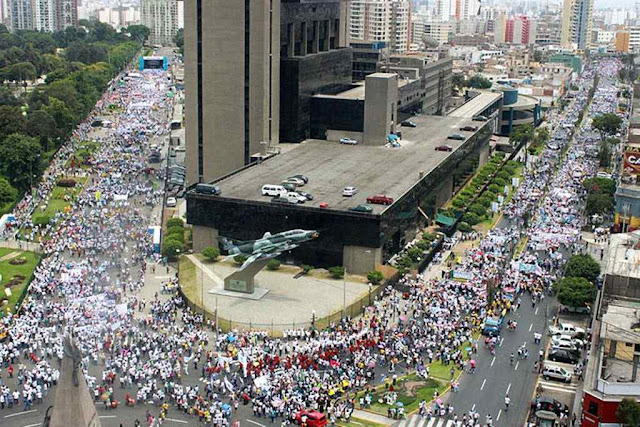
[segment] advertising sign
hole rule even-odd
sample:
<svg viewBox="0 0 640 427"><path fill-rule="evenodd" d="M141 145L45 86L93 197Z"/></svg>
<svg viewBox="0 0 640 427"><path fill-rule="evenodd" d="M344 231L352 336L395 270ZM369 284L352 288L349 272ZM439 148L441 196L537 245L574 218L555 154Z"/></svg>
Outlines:
<svg viewBox="0 0 640 427"><path fill-rule="evenodd" d="M636 175L640 174L640 147L635 147L627 146L625 151L624 158L623 170L628 173Z"/></svg>

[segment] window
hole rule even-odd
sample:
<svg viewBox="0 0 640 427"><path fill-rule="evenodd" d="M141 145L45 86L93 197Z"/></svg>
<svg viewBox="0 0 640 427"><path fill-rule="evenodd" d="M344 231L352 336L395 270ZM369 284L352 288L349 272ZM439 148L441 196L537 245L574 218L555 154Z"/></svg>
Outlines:
<svg viewBox="0 0 640 427"><path fill-rule="evenodd" d="M588 412L593 415L598 416L598 403L596 402L591 401L590 403L589 401Z"/></svg>

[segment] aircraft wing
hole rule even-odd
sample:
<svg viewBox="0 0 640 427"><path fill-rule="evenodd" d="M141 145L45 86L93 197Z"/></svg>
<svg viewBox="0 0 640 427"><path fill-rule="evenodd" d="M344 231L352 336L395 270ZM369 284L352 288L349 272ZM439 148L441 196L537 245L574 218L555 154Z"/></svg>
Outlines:
<svg viewBox="0 0 640 427"><path fill-rule="evenodd" d="M248 265L261 258L262 257L262 253L257 253L248 257L247 259L240 268L239 271L241 271L245 269Z"/></svg>

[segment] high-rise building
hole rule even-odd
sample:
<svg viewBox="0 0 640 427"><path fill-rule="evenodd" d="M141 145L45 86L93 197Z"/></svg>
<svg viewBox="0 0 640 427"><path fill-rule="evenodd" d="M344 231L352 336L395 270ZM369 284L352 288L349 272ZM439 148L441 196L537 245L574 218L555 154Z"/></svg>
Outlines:
<svg viewBox="0 0 640 427"><path fill-rule="evenodd" d="M411 4L409 0L351 0L350 9L350 40L355 41L364 41L368 42L379 41L386 41L393 51L402 52L407 50L411 41Z"/></svg>
<svg viewBox="0 0 640 427"><path fill-rule="evenodd" d="M526 15L506 20L505 41L514 44L531 44L535 43L536 37L536 22L528 19Z"/></svg>
<svg viewBox="0 0 640 427"><path fill-rule="evenodd" d="M506 39L507 21L505 14L500 14L502 15L497 16L494 22L494 43L498 44L505 43Z"/></svg>
<svg viewBox="0 0 640 427"><path fill-rule="evenodd" d="M141 23L150 29L150 33L149 40L152 44L169 45L173 44L173 39L179 28L178 0L141 0Z"/></svg>
<svg viewBox="0 0 640 427"><path fill-rule="evenodd" d="M62 30L67 27L77 25L78 20L77 5L77 0L8 0L9 14L9 27L13 30L33 30L45 32L51 32Z"/></svg>
<svg viewBox="0 0 640 427"><path fill-rule="evenodd" d="M575 46L579 49L586 49L590 43L592 30L593 10L593 0L564 0L563 4L562 23L562 30L561 43L563 47L568 48Z"/></svg>
<svg viewBox="0 0 640 427"><path fill-rule="evenodd" d="M460 4L459 9L460 11L458 19L463 20L467 20L474 19L479 17L480 8L480 4L481 4L479 0L460 0L459 3Z"/></svg>
<svg viewBox="0 0 640 427"><path fill-rule="evenodd" d="M185 3L185 57L190 59L185 62L186 116L186 162L188 183L208 182L247 165L271 143L279 140L280 1L266 0L190 0ZM327 34L327 23L318 24L317 30Z"/></svg>
<svg viewBox="0 0 640 427"><path fill-rule="evenodd" d="M435 0L435 8L436 20L440 22L447 22L453 19L458 19L459 15L459 0Z"/></svg>

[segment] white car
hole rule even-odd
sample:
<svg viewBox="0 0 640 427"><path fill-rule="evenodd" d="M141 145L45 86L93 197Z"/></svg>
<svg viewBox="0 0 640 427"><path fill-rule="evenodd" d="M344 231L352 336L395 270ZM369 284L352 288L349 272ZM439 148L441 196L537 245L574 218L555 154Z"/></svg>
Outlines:
<svg viewBox="0 0 640 427"><path fill-rule="evenodd" d="M351 187L351 186L349 187L345 187L343 190L342 195L346 197L350 197L354 195L358 192L358 189L355 187Z"/></svg>
<svg viewBox="0 0 640 427"><path fill-rule="evenodd" d="M557 334L552 336L552 346L555 346L557 348L566 348L560 346L562 345L569 346L574 348L580 348L584 347L584 343L582 340L576 339L568 335L564 334ZM567 350L572 348L566 347Z"/></svg>
<svg viewBox="0 0 640 427"><path fill-rule="evenodd" d="M584 334L585 332L584 328L577 327L569 323L560 322L557 326L549 326L550 335L554 335L563 334L572 337L580 333Z"/></svg>
<svg viewBox="0 0 640 427"><path fill-rule="evenodd" d="M168 197L166 201L166 206L169 207L175 207L177 203L177 199L174 197Z"/></svg>
<svg viewBox="0 0 640 427"><path fill-rule="evenodd" d="M298 203L305 203L308 199L304 196L296 192L288 192L286 196L282 196L287 198L290 202L294 200Z"/></svg>
<svg viewBox="0 0 640 427"><path fill-rule="evenodd" d="M565 382L570 383L572 378L572 374L564 368L557 366L546 366L542 374L544 379L547 380L552 379Z"/></svg>
<svg viewBox="0 0 640 427"><path fill-rule="evenodd" d="M612 178L612 175L610 173L602 172L598 172L596 176L599 178L603 178L610 179Z"/></svg>
<svg viewBox="0 0 640 427"><path fill-rule="evenodd" d="M290 177L283 181L285 183L291 183L297 186L303 186L305 185L305 181L300 178L294 177Z"/></svg>
<svg viewBox="0 0 640 427"><path fill-rule="evenodd" d="M350 138L341 138L340 141L341 144L353 145L357 145L358 143L358 141Z"/></svg>
<svg viewBox="0 0 640 427"><path fill-rule="evenodd" d="M175 149L176 152L184 152L186 151L186 147L183 145L178 145L180 146L176 146Z"/></svg>

